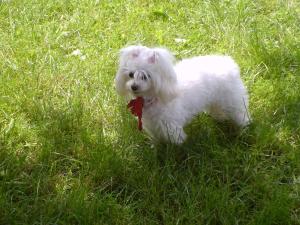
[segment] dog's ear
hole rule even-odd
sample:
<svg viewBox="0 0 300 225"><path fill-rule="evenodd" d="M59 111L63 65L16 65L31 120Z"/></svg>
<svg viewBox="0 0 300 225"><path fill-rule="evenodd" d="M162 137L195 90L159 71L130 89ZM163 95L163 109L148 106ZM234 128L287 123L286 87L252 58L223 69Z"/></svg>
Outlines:
<svg viewBox="0 0 300 225"><path fill-rule="evenodd" d="M175 59L173 55L167 49L161 48L154 48L154 49L150 51L150 53L148 57L148 62L149 64L153 64L157 63L159 59L163 59L162 60L167 62L173 65L173 64L175 61Z"/></svg>
<svg viewBox="0 0 300 225"><path fill-rule="evenodd" d="M115 87L118 94L124 96L128 94L128 91L126 90L125 81L126 83L126 78L123 71L123 68L126 63L127 60L130 59L138 57L140 53L140 46L129 46L120 50L119 57L119 68L116 74L114 82L115 82Z"/></svg>
<svg viewBox="0 0 300 225"><path fill-rule="evenodd" d="M125 58L129 59L128 58L132 59L137 58L139 57L142 51L146 49L146 47L139 45L135 46L129 46L124 48L120 50L120 59Z"/></svg>
<svg viewBox="0 0 300 225"><path fill-rule="evenodd" d="M156 51L151 52L151 55L149 56L147 60L149 64L155 64L158 58L158 55Z"/></svg>
<svg viewBox="0 0 300 225"><path fill-rule="evenodd" d="M124 96L127 94L127 91L125 87L125 81L126 83L125 77L121 69L122 68L119 68L116 75L114 82L115 82L115 86L116 90L119 95Z"/></svg>
<svg viewBox="0 0 300 225"><path fill-rule="evenodd" d="M155 82L156 93L158 97L162 102L166 103L178 96L177 76L174 70L173 65L174 58L173 56L168 50L160 48L155 48L148 58L148 63L151 64L155 64L157 67L159 71L159 77L156 77Z"/></svg>

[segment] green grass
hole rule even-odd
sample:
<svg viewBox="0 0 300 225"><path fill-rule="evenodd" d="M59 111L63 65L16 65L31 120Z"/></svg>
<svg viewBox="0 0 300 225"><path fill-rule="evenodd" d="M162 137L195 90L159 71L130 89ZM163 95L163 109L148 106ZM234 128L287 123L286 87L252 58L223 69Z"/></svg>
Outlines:
<svg viewBox="0 0 300 225"><path fill-rule="evenodd" d="M105 1L27 0L0 0L0 224L189 224L278 224L283 225L300 224L300 4L297 0L282 1L268 0L252 1L248 0L224 1ZM118 63L118 50L126 45L138 43L150 46L165 46L172 50L178 59L202 54L219 53L232 55L241 67L241 73L250 94L250 109L253 119L251 126L238 134L227 124L219 124L203 114L186 128L189 138L183 146L162 145L153 147L145 134L138 131L136 122L126 109L126 103L115 94L113 82ZM186 43L176 43L175 38L185 39ZM80 49L81 55L71 54Z"/></svg>

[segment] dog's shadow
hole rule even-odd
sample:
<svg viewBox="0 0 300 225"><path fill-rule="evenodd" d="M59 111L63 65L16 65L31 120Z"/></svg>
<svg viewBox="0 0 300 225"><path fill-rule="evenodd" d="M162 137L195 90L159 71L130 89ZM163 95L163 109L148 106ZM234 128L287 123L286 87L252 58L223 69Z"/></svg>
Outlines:
<svg viewBox="0 0 300 225"><path fill-rule="evenodd" d="M222 148L227 149L233 146L240 145L246 147L250 145L253 141L252 137L251 132L253 125L251 124L244 128L240 128L235 125L230 121L225 121L219 122L207 115L201 115L196 118L185 129L188 137L184 143L180 145L178 145L167 143L157 143L154 145L157 152L157 158L160 164L162 165L166 164L171 161L176 164L181 165L179 166L186 165L187 161L195 156L203 157L205 155L209 155L209 149L215 148Z"/></svg>

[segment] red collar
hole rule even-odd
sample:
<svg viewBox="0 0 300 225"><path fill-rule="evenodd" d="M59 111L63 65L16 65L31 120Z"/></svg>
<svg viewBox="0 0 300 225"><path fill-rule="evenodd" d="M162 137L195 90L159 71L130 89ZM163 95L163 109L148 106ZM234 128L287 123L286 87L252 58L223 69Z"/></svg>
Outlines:
<svg viewBox="0 0 300 225"><path fill-rule="evenodd" d="M131 111L131 112L133 115L138 117L138 128L141 132L142 128L142 117L143 107L147 108L151 106L157 102L157 98L144 99L143 97L137 97L136 99L132 99L128 104L127 106Z"/></svg>
<svg viewBox="0 0 300 225"><path fill-rule="evenodd" d="M142 111L144 104L144 99L141 97L137 97L136 99L132 99L128 104L127 106L131 111L131 112L133 115L138 117L138 128L141 132L142 128Z"/></svg>

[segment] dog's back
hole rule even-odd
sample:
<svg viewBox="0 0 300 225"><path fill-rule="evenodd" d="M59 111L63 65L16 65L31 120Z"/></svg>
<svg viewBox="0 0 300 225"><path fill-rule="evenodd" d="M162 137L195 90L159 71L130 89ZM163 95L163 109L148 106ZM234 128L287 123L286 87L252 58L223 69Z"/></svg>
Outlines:
<svg viewBox="0 0 300 225"><path fill-rule="evenodd" d="M239 77L239 67L235 62L230 56L212 55L205 56L201 56L188 59L184 59L175 65L175 70L179 83L191 82L195 81L199 81L203 76L208 77L212 76L219 77L222 79L226 78L223 76L233 76L234 78Z"/></svg>

